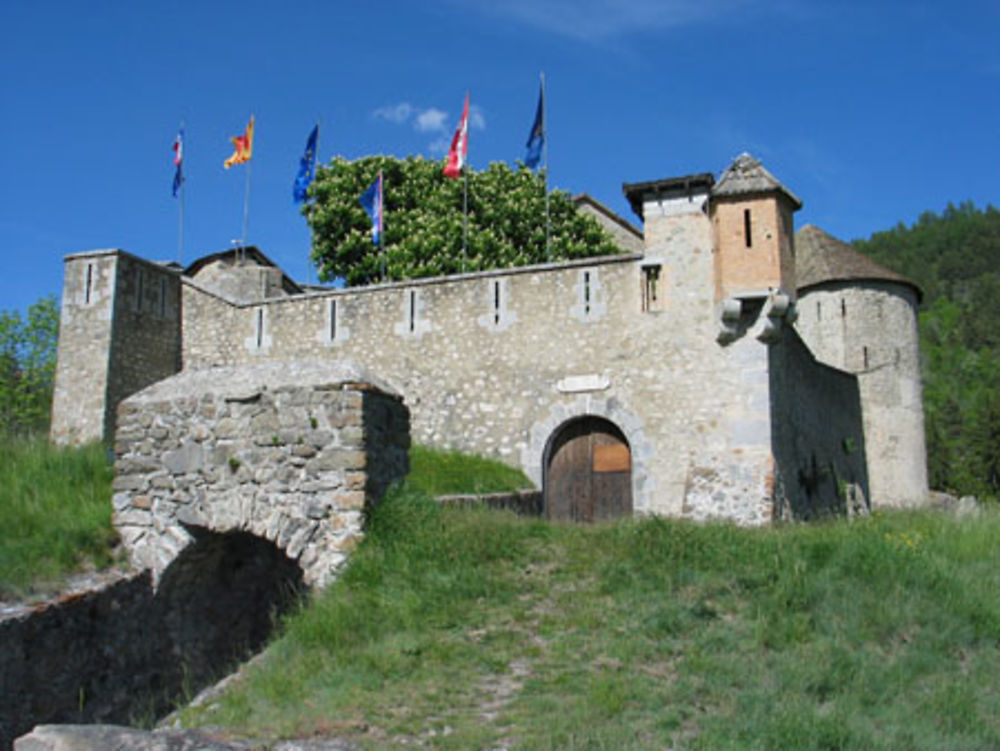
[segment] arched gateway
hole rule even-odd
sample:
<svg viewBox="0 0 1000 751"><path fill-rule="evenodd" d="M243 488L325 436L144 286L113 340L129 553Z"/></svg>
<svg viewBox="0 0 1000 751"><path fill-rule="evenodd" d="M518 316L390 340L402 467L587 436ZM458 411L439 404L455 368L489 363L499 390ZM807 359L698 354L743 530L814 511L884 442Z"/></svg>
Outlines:
<svg viewBox="0 0 1000 751"><path fill-rule="evenodd" d="M551 438L546 454L544 485L544 512L547 518L589 522L631 515L633 510L632 495L632 464L630 447L623 433L611 421L595 416L587 416L568 421L558 428Z"/></svg>

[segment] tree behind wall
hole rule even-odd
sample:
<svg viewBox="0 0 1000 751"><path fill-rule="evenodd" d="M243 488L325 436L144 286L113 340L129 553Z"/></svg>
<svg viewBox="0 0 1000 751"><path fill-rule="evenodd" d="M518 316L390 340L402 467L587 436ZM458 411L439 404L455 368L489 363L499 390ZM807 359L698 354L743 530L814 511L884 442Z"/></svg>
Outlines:
<svg viewBox="0 0 1000 751"><path fill-rule="evenodd" d="M9 436L45 430L49 424L58 337L59 311L54 296L40 299L29 307L24 317L17 311L0 311L0 433Z"/></svg>
<svg viewBox="0 0 1000 751"><path fill-rule="evenodd" d="M561 190L550 193L551 240L550 255L546 256L545 185L542 176L522 167L512 169L504 163L493 163L483 172L470 172L468 191L468 247L463 255L463 204L464 178L448 179L441 174L442 162L415 157L403 159L375 156L352 161L339 158L320 168L308 194L314 200L303 209L313 233L312 259L323 282L343 278L349 286L378 282L382 276L382 259L371 238L371 221L357 200L382 170L385 184L384 233L386 279L397 280L527 265L542 262L613 254L621 252L593 218L578 212L570 196Z"/></svg>

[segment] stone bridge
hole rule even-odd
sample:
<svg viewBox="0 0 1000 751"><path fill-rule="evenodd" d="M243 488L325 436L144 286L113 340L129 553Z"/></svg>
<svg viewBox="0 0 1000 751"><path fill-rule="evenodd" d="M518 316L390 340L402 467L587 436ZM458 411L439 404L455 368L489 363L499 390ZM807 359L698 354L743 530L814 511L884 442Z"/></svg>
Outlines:
<svg viewBox="0 0 1000 751"><path fill-rule="evenodd" d="M326 584L360 537L365 505L376 502L391 483L404 477L408 469L409 412L397 393L354 365L297 362L185 372L156 384L123 401L118 410L113 521L136 568L151 571L155 582L181 557L195 562L206 559L206 549L219 547L221 541L249 536L270 542L301 569L305 585Z"/></svg>

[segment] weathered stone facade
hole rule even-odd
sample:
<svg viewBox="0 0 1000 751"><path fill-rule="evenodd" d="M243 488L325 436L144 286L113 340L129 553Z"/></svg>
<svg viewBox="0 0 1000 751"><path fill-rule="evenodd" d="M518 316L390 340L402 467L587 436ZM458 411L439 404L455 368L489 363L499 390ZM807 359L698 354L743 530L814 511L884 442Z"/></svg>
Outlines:
<svg viewBox="0 0 1000 751"><path fill-rule="evenodd" d="M113 521L137 569L151 571L156 579L202 533L246 532L269 541L301 567L306 585L324 585L360 537L365 504L377 502L389 484L404 477L408 468L409 416L399 397L371 384L372 379L357 368L289 362L245 367L188 371L138 393L120 404L115 449L117 455Z"/></svg>
<svg viewBox="0 0 1000 751"><path fill-rule="evenodd" d="M583 418L599 419L621 434L626 453L613 470L627 473L633 511L758 524L783 515L801 516L846 508L848 490L855 504L883 503L869 492L865 457L883 457L878 432L897 412L872 412L858 378L817 353L823 351L804 327L801 342L789 325L795 321L798 270L791 215L801 202L751 158L742 156L717 182L708 174L624 186L631 204L644 221L644 251L618 256L356 288L298 291L256 251L218 255L180 275L180 360L185 372L268 364L278 372L289 363L357 363L399 392L411 410L414 441L492 456L523 469L543 492L559 436ZM83 380L73 395L77 402L100 401L99 388ZM915 441L897 443L915 465L925 461ZM67 259L67 280L80 278L84 255ZM906 503L921 501L927 479L906 488ZM238 298L243 279L257 280L254 294ZM838 478L817 495L817 473ZM65 346L71 354L80 335L70 327ZM227 268L240 275L229 288L221 281ZM913 409L913 387L905 384L905 409ZM839 412L836 426L821 419L828 409ZM900 322L904 331L884 335L911 336L915 324Z"/></svg>

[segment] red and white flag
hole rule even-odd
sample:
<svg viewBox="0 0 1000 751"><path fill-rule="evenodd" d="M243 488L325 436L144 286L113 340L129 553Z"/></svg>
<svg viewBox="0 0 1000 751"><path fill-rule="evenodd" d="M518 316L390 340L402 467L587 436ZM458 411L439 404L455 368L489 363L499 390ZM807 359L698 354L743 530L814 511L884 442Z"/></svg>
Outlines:
<svg viewBox="0 0 1000 751"><path fill-rule="evenodd" d="M442 173L445 177L454 178L459 177L467 161L468 145L468 128L469 96L467 92L465 99L463 113L458 126L453 137L446 164Z"/></svg>

